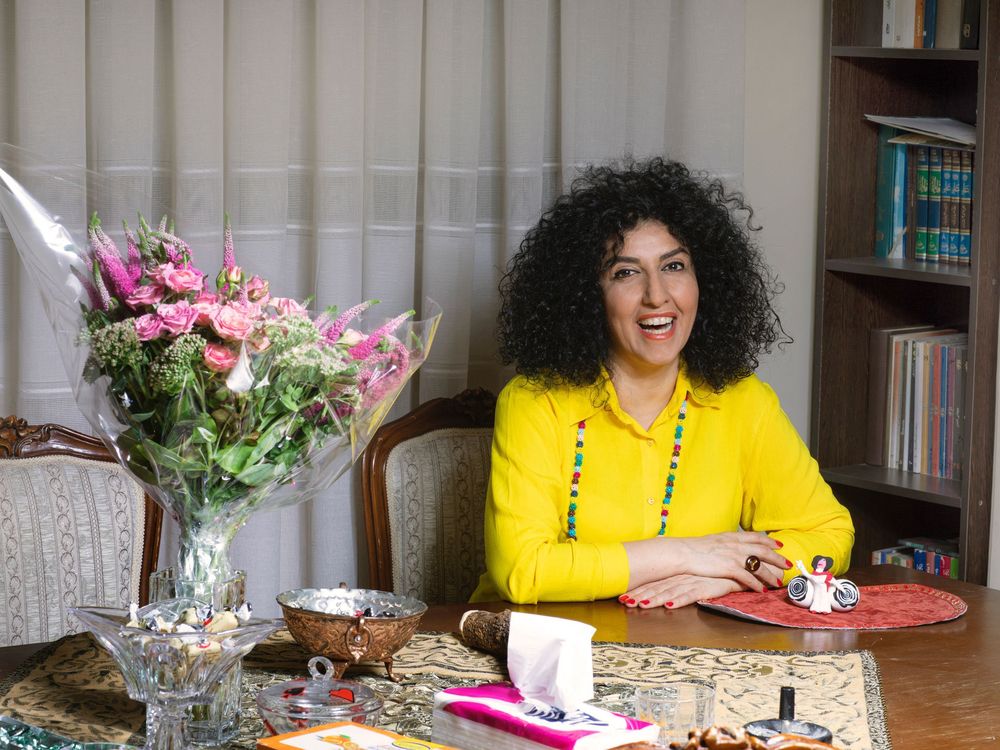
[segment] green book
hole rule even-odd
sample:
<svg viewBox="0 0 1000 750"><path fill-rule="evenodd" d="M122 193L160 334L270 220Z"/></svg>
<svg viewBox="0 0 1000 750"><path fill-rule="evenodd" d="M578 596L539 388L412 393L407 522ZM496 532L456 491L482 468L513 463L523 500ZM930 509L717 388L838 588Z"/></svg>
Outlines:
<svg viewBox="0 0 1000 750"><path fill-rule="evenodd" d="M942 157L941 149L936 147L930 147L929 155L927 241L926 260L936 262L938 258L940 238L942 199L941 189Z"/></svg>
<svg viewBox="0 0 1000 750"><path fill-rule="evenodd" d="M914 247L914 260L926 260L928 237L929 169L929 155L927 146L919 146L915 149L917 154L916 177L916 223Z"/></svg>

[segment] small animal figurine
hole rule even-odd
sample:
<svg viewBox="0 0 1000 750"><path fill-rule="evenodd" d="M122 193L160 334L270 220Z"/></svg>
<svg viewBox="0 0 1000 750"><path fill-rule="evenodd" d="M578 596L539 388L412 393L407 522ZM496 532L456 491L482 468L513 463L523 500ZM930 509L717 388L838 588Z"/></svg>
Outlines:
<svg viewBox="0 0 1000 750"><path fill-rule="evenodd" d="M789 599L795 604L816 613L824 613L849 611L857 606L860 600L860 591L856 584L846 579L836 579L830 571L833 565L833 559L827 556L818 555L812 559L813 572L809 572L801 560L797 561L797 566L802 574L792 579L788 584L787 591Z"/></svg>

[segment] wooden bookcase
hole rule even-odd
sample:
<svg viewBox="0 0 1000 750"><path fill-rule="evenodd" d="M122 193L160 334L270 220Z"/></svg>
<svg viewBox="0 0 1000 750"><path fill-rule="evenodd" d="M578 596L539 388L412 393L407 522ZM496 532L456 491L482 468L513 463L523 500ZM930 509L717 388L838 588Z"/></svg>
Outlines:
<svg viewBox="0 0 1000 750"><path fill-rule="evenodd" d="M827 0L821 168L821 211L817 270L810 447L839 499L851 509L857 531L852 565L869 564L871 550L894 545L900 536L960 536L961 578L983 585L987 577L994 441L998 310L1000 295L1000 14L1000 0L982 0L979 50L889 49L881 48L881 0ZM960 482L864 464L867 416L868 335L871 328L919 323L964 326L969 332L969 376L965 405L965 472ZM866 114L951 117L977 125L976 171L974 188L972 263L965 268L873 257L874 242L877 128L862 117Z"/></svg>

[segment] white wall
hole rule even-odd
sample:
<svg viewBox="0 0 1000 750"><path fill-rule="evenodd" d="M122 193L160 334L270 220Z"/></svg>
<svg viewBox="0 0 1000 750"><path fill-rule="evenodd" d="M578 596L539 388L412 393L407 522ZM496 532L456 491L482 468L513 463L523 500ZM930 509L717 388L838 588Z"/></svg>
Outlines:
<svg viewBox="0 0 1000 750"><path fill-rule="evenodd" d="M764 360L758 374L776 389L784 408L804 439L808 439L811 371L815 257L817 241L823 13L823 0L755 0L746 3L744 178L744 193L754 210L756 222L764 227L757 237L770 264L786 287L777 302L782 323L795 342Z"/></svg>

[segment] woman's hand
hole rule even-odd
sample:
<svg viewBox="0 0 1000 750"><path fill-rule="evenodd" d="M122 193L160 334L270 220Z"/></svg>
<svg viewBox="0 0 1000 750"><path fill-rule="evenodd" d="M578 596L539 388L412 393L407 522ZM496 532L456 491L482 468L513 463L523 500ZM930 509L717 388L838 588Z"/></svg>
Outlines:
<svg viewBox="0 0 1000 750"><path fill-rule="evenodd" d="M691 604L703 599L709 599L742 590L742 586L732 579L682 574L665 579L648 583L631 590L619 597L619 601L629 607L650 608L663 606L674 609Z"/></svg>
<svg viewBox="0 0 1000 750"><path fill-rule="evenodd" d="M677 537L661 538L625 543L630 565L630 592L644 584L669 579L683 575L729 580L738 584L738 588L761 591L783 585L783 572L791 567L791 563L777 552L782 543L761 533L740 531L715 534L698 537ZM761 564L755 572L746 570L746 560L751 556L758 558Z"/></svg>

